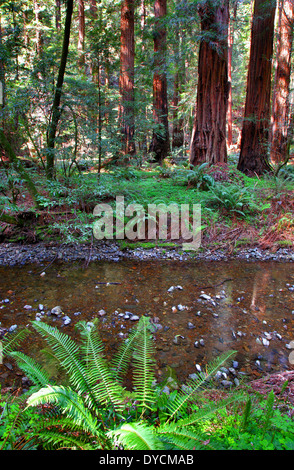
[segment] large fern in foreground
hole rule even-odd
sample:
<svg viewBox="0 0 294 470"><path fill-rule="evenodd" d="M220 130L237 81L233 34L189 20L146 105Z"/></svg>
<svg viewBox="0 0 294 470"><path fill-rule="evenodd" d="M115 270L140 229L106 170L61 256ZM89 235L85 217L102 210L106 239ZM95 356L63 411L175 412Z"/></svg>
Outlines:
<svg viewBox="0 0 294 470"><path fill-rule="evenodd" d="M179 391L169 395L162 393L161 385L156 385L154 367L155 348L149 318L142 316L135 329L130 332L127 342L122 343L110 364L106 360L102 343L95 324L91 324L81 321L77 325L81 337L79 343L56 328L41 322L31 322L34 329L46 340L59 364L67 374L67 383L56 384L50 378L47 372L31 358L20 352L7 351L36 386L27 401L27 411L33 407L40 410L40 405L47 405L30 435L46 449L64 448L97 449L121 448L126 449L193 449L201 447L201 440L205 437L200 424L221 407L227 406L226 401L220 404L201 407L195 411L195 406L207 381L234 353L230 352L223 355L207 367L207 373L189 381L184 391ZM133 390L127 390L123 385L123 379L130 367L132 368Z"/></svg>

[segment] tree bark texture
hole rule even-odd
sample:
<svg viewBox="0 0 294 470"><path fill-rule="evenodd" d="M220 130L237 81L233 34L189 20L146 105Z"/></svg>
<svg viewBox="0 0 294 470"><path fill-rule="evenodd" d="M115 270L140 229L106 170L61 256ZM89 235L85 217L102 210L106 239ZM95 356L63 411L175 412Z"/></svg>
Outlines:
<svg viewBox="0 0 294 470"><path fill-rule="evenodd" d="M228 99L227 122L227 142L229 147L231 147L233 140L233 126L232 109L233 105L232 100L232 55L233 51L234 33L234 25L236 20L237 8L237 4L238 6L237 0L234 0L233 5L233 17L229 19L228 38L228 80L229 84Z"/></svg>
<svg viewBox="0 0 294 470"><path fill-rule="evenodd" d="M79 31L78 29L78 55L79 53L78 64L81 69L85 64L85 15L84 0L79 0L78 7Z"/></svg>
<svg viewBox="0 0 294 470"><path fill-rule="evenodd" d="M54 98L51 113L51 119L48 127L47 138L47 152L46 161L47 165L46 170L47 178L52 179L54 176L54 151L57 128L61 113L60 106L61 97L65 71L66 67L68 52L70 36L72 14L73 8L73 0L67 0L67 5L63 41L62 52Z"/></svg>
<svg viewBox="0 0 294 470"><path fill-rule="evenodd" d="M175 59L176 69L174 77L174 90L172 104L173 125L172 130L172 148L181 148L184 144L184 119L180 115L179 106L182 92L184 88L185 80L185 59L182 44L182 33L180 33L178 25L176 26L175 49Z"/></svg>
<svg viewBox="0 0 294 470"><path fill-rule="evenodd" d="M134 96L134 59L135 55L134 34L134 0L123 0L121 7L121 46L120 59L121 63L120 68L120 76L119 80L120 98L119 116L120 122L122 141L122 149L123 155L131 155L135 154L135 144L134 140L135 126L135 112L134 107L135 103Z"/></svg>
<svg viewBox="0 0 294 470"><path fill-rule="evenodd" d="M155 128L154 129L150 146L149 151L153 153L155 161L161 163L167 156L170 149L169 136L168 113L167 88L166 67L166 27L163 22L167 12L166 0L155 0L154 7L155 22L154 33L154 64L153 87L153 116Z"/></svg>
<svg viewBox="0 0 294 470"><path fill-rule="evenodd" d="M219 0L216 2L212 0L208 0L198 6L199 17L200 15L202 38L200 44L198 64L198 80L196 110L190 148L190 164L197 165L204 162L211 164L227 162L226 133L226 118L228 102L228 38L229 4L228 0Z"/></svg>
<svg viewBox="0 0 294 470"><path fill-rule="evenodd" d="M271 170L268 157L270 114L271 74L271 64L273 48L274 21L276 4L276 0L255 0L251 32L251 41L249 65L247 79L247 87L245 108L241 139L241 144L239 160L237 168L244 173L250 175L255 174L260 175Z"/></svg>
<svg viewBox="0 0 294 470"><path fill-rule="evenodd" d="M288 147L289 105L289 92L291 69L291 56L293 37L294 9L294 0L281 0L279 15L280 16L277 46L277 65L275 77L275 90L273 98L272 115L272 131L271 154L271 161L276 164L285 161L288 156Z"/></svg>

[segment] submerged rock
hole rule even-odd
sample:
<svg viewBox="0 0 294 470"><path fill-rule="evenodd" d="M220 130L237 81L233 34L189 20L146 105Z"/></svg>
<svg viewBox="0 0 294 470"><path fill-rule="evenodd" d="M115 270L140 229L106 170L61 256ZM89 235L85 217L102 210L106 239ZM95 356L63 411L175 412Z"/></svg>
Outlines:
<svg viewBox="0 0 294 470"><path fill-rule="evenodd" d="M51 309L51 314L54 315L58 315L62 314L62 308L59 306L57 306Z"/></svg>

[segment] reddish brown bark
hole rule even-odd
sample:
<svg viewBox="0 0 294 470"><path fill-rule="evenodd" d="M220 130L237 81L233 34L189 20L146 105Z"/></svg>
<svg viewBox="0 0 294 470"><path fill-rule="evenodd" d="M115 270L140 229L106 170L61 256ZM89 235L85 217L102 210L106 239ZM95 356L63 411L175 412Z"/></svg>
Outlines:
<svg viewBox="0 0 294 470"><path fill-rule="evenodd" d="M233 18L229 19L228 38L228 80L229 84L228 99L227 122L227 140L229 148L233 142L233 131L232 108L232 54L233 50L234 32L234 23L236 19L237 9L237 1L235 0L233 7Z"/></svg>
<svg viewBox="0 0 294 470"><path fill-rule="evenodd" d="M119 83L120 93L120 105L119 114L122 138L122 150L124 155L131 155L135 154L135 148L134 135L135 129L134 106L134 59L135 55L134 38L134 0L123 0L121 7L121 50L120 57L121 63Z"/></svg>
<svg viewBox="0 0 294 470"><path fill-rule="evenodd" d="M228 99L228 27L229 13L228 0L222 0L215 2L211 0L207 0L204 4L199 5L198 9L201 22L202 39L200 44L198 64L198 81L196 111L190 149L190 163L196 165L205 161L211 164L227 161L226 134L226 118Z"/></svg>
<svg viewBox="0 0 294 470"><path fill-rule="evenodd" d="M238 165L238 169L247 174L255 174L260 175L271 170L268 157L270 114L271 72L271 64L273 49L273 42L274 24L276 0L255 0L251 32L251 43L249 65L247 79L247 88L244 117L242 130L240 154Z"/></svg>
<svg viewBox="0 0 294 470"><path fill-rule="evenodd" d="M172 140L172 148L179 148L183 146L184 142L184 120L180 114L179 107L181 97L180 96L184 86L185 80L185 62L182 47L181 35L177 26L176 31L175 54L175 58L176 70L174 78L174 90L172 104L173 117Z"/></svg>
<svg viewBox="0 0 294 470"><path fill-rule="evenodd" d="M161 163L167 156L170 149L169 137L168 118L167 86L166 71L166 28L162 21L167 12L166 0L155 0L154 7L155 20L154 37L154 64L153 87L153 117L155 126L149 150L149 152L153 152L155 161Z"/></svg>
<svg viewBox="0 0 294 470"><path fill-rule="evenodd" d="M279 19L279 27L277 49L277 65L275 79L275 92L273 98L272 123L271 162L278 163L285 161L288 155L288 137L289 115L289 90L291 70L291 55L293 38L294 4L294 0L281 0L280 4Z"/></svg>
<svg viewBox="0 0 294 470"><path fill-rule="evenodd" d="M85 43L85 17L84 0L79 0L78 7L78 18L79 22L78 37L78 55L79 53L78 63L79 67L83 67L85 63L85 53L84 49Z"/></svg>

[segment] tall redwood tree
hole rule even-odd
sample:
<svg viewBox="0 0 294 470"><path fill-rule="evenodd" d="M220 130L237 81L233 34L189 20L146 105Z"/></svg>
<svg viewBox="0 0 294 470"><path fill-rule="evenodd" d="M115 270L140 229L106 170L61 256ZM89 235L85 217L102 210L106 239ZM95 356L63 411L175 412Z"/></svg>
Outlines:
<svg viewBox="0 0 294 470"><path fill-rule="evenodd" d="M271 77L271 64L273 49L274 21L275 16L276 0L255 0L251 32L251 43L249 65L247 79L247 87L245 108L241 139L241 145L238 165L238 169L247 175L254 174L260 175L271 170L268 154L270 115Z"/></svg>
<svg viewBox="0 0 294 470"><path fill-rule="evenodd" d="M275 87L273 96L272 115L272 130L271 153L271 162L278 163L285 161L288 156L288 152L289 148L288 141L289 113L289 90L291 70L291 57L293 37L294 13L294 0L280 0L279 11L279 26L277 46L277 56L276 61L277 65L275 77Z"/></svg>
<svg viewBox="0 0 294 470"><path fill-rule="evenodd" d="M122 149L123 155L131 155L135 154L135 144L134 140L135 124L134 101L134 59L135 55L134 38L134 0L123 0L121 6L121 49L120 58L121 62L120 69L119 87L120 91L120 102L119 113L122 141Z"/></svg>
<svg viewBox="0 0 294 470"><path fill-rule="evenodd" d="M155 127L153 133L152 140L150 146L149 151L154 153L154 160L161 163L168 154L170 149L169 136L168 113L167 87L166 68L166 27L163 22L167 12L166 0L155 0L154 7L155 22L154 33L154 64L153 87L153 115Z"/></svg>
<svg viewBox="0 0 294 470"><path fill-rule="evenodd" d="M203 162L207 162L211 164L227 161L226 134L226 117L228 101L228 36L229 4L228 0L208 0L199 4L198 9L201 25L202 38L200 44L198 64L198 81L196 111L190 147L190 163L196 165Z"/></svg>

